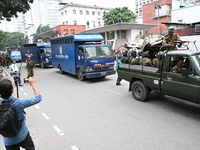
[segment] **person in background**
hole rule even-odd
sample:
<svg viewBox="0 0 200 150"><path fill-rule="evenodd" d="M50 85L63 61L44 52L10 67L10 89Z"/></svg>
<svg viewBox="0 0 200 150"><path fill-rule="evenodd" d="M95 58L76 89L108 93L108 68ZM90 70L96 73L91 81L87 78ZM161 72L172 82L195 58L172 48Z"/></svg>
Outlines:
<svg viewBox="0 0 200 150"><path fill-rule="evenodd" d="M122 62L121 61L121 56L118 56L118 59L116 61L116 70L118 74L118 69ZM120 83L122 79L121 80L118 76L117 78L116 85L121 85L121 83Z"/></svg>
<svg viewBox="0 0 200 150"><path fill-rule="evenodd" d="M24 109L28 107L32 106L38 103L42 100L42 96L39 91L33 78L31 76L28 80L34 92L34 96L30 98L17 98L13 104L16 110L18 118L21 123L21 127L17 135L13 137L2 137L3 139L6 150L20 150L20 146L21 147L27 150L35 150L35 147L31 137L28 129L26 125L26 122L24 114ZM2 100L3 101L7 101L15 99L16 98L12 96L13 92L13 87L12 82L8 79L5 78L0 81L0 93Z"/></svg>
<svg viewBox="0 0 200 150"><path fill-rule="evenodd" d="M10 65L11 69L11 74L14 75L18 75L19 86L23 86L21 84L20 71L20 70L17 65L15 60L12 61L14 62Z"/></svg>
<svg viewBox="0 0 200 150"><path fill-rule="evenodd" d="M167 48L165 49L170 50L176 50L177 48L175 43L173 42L176 41L180 41L180 38L178 34L176 33L174 33L174 28L173 27L169 27L168 30L168 34L164 35L162 44L163 46L166 45L170 45L165 47Z"/></svg>
<svg viewBox="0 0 200 150"><path fill-rule="evenodd" d="M28 56L26 61L26 65L27 73L28 73L27 78L35 76L34 75L34 70L35 66L34 61L30 58L32 57Z"/></svg>

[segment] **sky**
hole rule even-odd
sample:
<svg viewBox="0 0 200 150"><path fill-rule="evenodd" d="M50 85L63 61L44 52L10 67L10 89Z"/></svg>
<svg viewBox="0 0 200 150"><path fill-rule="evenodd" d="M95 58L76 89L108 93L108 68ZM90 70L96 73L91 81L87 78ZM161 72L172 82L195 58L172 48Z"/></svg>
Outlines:
<svg viewBox="0 0 200 150"><path fill-rule="evenodd" d="M79 4L92 5L107 7L111 8L122 7L126 6L129 7L130 10L133 11L133 6L130 6L134 4L132 0L132 3L131 0L120 0L122 1L118 0L64 0L64 2L68 3L72 3L71 2Z"/></svg>

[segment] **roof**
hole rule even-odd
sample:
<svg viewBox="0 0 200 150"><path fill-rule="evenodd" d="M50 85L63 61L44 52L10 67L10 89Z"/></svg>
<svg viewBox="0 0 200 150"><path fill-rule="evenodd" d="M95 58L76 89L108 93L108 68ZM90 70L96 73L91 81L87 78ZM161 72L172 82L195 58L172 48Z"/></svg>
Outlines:
<svg viewBox="0 0 200 150"><path fill-rule="evenodd" d="M24 47L36 46L39 47L50 47L51 44L49 43L34 43L30 44L25 44Z"/></svg>
<svg viewBox="0 0 200 150"><path fill-rule="evenodd" d="M92 29L83 31L80 33L99 33L112 31L123 30L137 29L140 30L146 30L154 27L158 25L152 24L144 24L128 23L117 23L115 24L114 24L102 27Z"/></svg>
<svg viewBox="0 0 200 150"><path fill-rule="evenodd" d="M51 41L54 40L62 39L73 38L75 42L76 41L103 41L104 39L101 34L91 33L82 33L80 34L75 34L69 35L62 37L52 38Z"/></svg>

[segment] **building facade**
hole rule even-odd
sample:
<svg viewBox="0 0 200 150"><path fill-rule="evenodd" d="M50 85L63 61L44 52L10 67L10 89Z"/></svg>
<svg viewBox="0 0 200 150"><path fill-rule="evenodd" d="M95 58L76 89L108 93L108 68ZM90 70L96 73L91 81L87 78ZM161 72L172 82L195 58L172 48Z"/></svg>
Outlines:
<svg viewBox="0 0 200 150"><path fill-rule="evenodd" d="M99 7L95 5L93 6L80 4L76 4L72 2L70 3L63 3L63 7L61 9L60 8L61 24L68 25L86 25L86 29L91 29L104 26L103 17L104 13L106 13L112 9L112 8Z"/></svg>

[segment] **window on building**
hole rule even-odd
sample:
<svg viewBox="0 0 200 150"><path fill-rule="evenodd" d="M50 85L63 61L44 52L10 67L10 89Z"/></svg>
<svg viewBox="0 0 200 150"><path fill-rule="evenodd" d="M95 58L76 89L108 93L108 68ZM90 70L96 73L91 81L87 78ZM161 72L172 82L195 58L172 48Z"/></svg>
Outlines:
<svg viewBox="0 0 200 150"><path fill-rule="evenodd" d="M87 28L91 28L90 27L89 21L86 22Z"/></svg>
<svg viewBox="0 0 200 150"><path fill-rule="evenodd" d="M99 17L101 14L99 11L98 13Z"/></svg>
<svg viewBox="0 0 200 150"><path fill-rule="evenodd" d="M86 15L89 15L89 11L86 11Z"/></svg>
<svg viewBox="0 0 200 150"><path fill-rule="evenodd" d="M62 11L61 14L62 18L64 15L64 13Z"/></svg>
<svg viewBox="0 0 200 150"><path fill-rule="evenodd" d="M66 21L66 25L68 25L68 21Z"/></svg>
<svg viewBox="0 0 200 150"><path fill-rule="evenodd" d="M67 15L67 10L65 10L65 15Z"/></svg>
<svg viewBox="0 0 200 150"><path fill-rule="evenodd" d="M92 11L92 15L95 15L95 11Z"/></svg>
<svg viewBox="0 0 200 150"><path fill-rule="evenodd" d="M74 8L73 10L73 14L76 14L76 10Z"/></svg>
<svg viewBox="0 0 200 150"><path fill-rule="evenodd" d="M98 25L100 28L101 26L101 22L99 20Z"/></svg>
<svg viewBox="0 0 200 150"><path fill-rule="evenodd" d="M81 16L83 13L83 11L81 9L80 12Z"/></svg>
<svg viewBox="0 0 200 150"><path fill-rule="evenodd" d="M77 21L75 19L74 21L74 25L77 25Z"/></svg>
<svg viewBox="0 0 200 150"><path fill-rule="evenodd" d="M64 31L68 31L68 29L64 29Z"/></svg>

